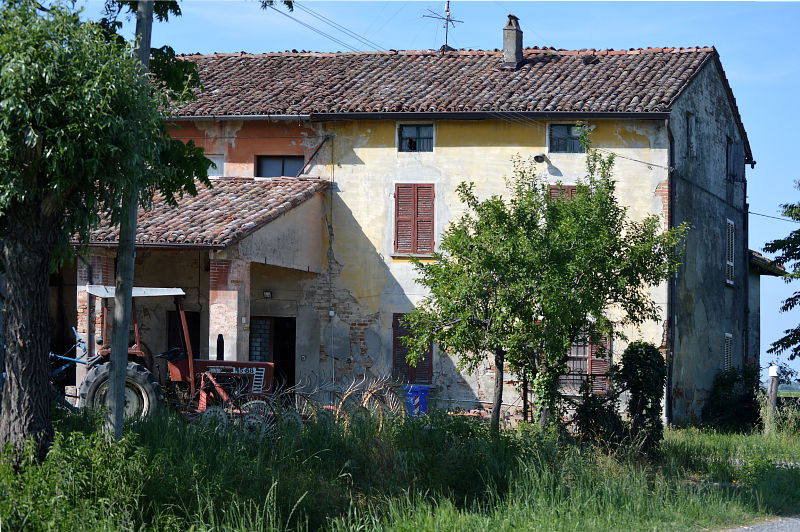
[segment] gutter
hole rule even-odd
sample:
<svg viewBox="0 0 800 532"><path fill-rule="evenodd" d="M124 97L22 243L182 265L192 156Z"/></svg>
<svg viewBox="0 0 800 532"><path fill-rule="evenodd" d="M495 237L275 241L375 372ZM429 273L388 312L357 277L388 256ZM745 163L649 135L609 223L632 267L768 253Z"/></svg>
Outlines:
<svg viewBox="0 0 800 532"><path fill-rule="evenodd" d="M569 111L551 112L514 111L498 110L498 111L392 112L353 112L298 114L229 115L202 115L170 116L169 121L216 121L229 120L252 121L304 121L321 122L351 120L471 120L521 118L557 119L567 120L588 119L619 119L664 120L669 117L670 112L575 112Z"/></svg>
<svg viewBox="0 0 800 532"><path fill-rule="evenodd" d="M663 120L669 118L669 112L555 112L501 111L475 111L453 112L363 112L341 113L314 113L310 115L310 120L316 122L350 120L443 120L468 120L520 118L562 119L626 119L624 118Z"/></svg>
<svg viewBox="0 0 800 532"><path fill-rule="evenodd" d="M267 114L263 115L200 115L178 116L170 116L169 121L213 121L230 120L253 121L308 121L312 115L304 114L289 115L287 114Z"/></svg>
<svg viewBox="0 0 800 532"><path fill-rule="evenodd" d="M225 250L228 246L216 244L199 244L193 243L187 244L145 243L141 244L136 242L135 247L137 249L162 249L185 250ZM88 247L107 248L118 248L118 242L89 242Z"/></svg>

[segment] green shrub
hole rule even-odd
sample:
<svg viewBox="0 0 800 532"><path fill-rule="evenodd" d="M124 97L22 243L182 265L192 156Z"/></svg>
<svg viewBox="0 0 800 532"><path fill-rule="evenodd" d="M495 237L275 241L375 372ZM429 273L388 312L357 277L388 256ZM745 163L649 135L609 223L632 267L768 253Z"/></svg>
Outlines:
<svg viewBox="0 0 800 532"><path fill-rule="evenodd" d="M757 396L759 381L759 371L757 367L745 366L741 369L735 368L720 371L714 378L712 389L701 412L701 418L704 426L725 432L748 432L758 427L761 423L760 419Z"/></svg>

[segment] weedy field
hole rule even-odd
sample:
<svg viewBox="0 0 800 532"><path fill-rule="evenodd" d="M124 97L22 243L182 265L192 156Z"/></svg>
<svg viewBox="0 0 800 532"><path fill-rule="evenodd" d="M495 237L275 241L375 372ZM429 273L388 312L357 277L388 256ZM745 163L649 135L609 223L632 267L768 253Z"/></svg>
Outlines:
<svg viewBox="0 0 800 532"><path fill-rule="evenodd" d="M264 439L254 439L241 431L189 424L177 415L166 414L132 425L121 442L110 443L99 429L99 420L86 415L71 415L60 419L55 443L45 463L24 462L18 474L7 460L0 461L0 525L3 530L335 530L339 531L400 530L663 530L712 529L750 522L757 518L800 513L800 470L781 465L800 456L800 437L782 432L772 436L716 434L693 429L670 431L656 452L646 457L630 446L611 449L577 443L563 434L526 425L494 436L483 423L443 414L379 426L367 418L344 427L328 421L280 428Z"/></svg>

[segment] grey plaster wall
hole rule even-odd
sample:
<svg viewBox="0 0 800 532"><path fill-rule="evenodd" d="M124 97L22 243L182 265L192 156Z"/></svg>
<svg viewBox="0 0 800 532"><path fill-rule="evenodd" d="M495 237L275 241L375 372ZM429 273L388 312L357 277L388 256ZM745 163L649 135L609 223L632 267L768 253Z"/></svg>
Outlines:
<svg viewBox="0 0 800 532"><path fill-rule="evenodd" d="M670 127L674 141L672 183L674 223L688 222L691 227L687 237L685 261L677 277L673 315L675 319L672 387L673 421L679 425L697 420L716 373L722 368L725 332L733 335L733 365L743 364L748 329L747 304L748 265L745 184L727 179L726 152L727 139L741 140L719 69L714 61L710 61L690 84L673 106ZM735 222L735 260L733 285L727 285L725 270L727 219Z"/></svg>

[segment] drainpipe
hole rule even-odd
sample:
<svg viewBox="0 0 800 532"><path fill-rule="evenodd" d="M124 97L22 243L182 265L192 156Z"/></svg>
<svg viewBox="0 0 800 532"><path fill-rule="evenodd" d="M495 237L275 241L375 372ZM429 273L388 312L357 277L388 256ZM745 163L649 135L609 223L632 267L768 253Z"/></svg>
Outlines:
<svg viewBox="0 0 800 532"><path fill-rule="evenodd" d="M668 283L667 304L667 378L665 394L665 420L667 425L673 425L673 397L672 393L673 385L674 357L674 342L677 313L675 307L676 300L677 278L673 273ZM675 161L674 139L671 130L669 117L664 122L668 137L668 147L669 151L668 158L668 229L675 228L675 200L676 196L675 181L673 174Z"/></svg>

